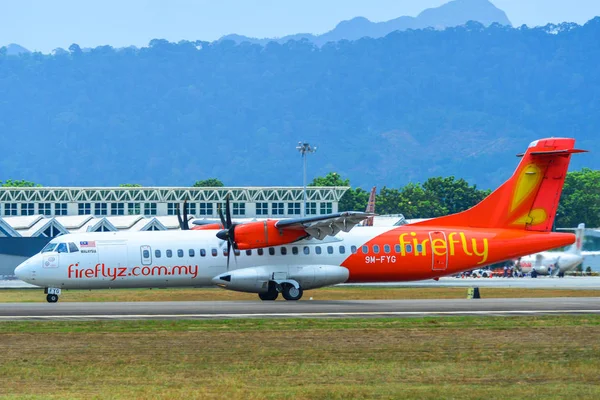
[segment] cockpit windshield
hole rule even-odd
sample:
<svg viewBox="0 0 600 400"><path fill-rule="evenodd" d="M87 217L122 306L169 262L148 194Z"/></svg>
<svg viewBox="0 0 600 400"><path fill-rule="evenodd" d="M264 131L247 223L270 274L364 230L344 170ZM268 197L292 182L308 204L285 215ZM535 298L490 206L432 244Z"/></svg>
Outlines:
<svg viewBox="0 0 600 400"><path fill-rule="evenodd" d="M66 243L49 243L42 249L42 253L50 252L67 253L69 252L69 248L68 248ZM78 249L74 246L76 248L72 251L78 251Z"/></svg>
<svg viewBox="0 0 600 400"><path fill-rule="evenodd" d="M57 243L51 243L53 242L49 243L41 250L42 253L49 252L53 252L57 245Z"/></svg>

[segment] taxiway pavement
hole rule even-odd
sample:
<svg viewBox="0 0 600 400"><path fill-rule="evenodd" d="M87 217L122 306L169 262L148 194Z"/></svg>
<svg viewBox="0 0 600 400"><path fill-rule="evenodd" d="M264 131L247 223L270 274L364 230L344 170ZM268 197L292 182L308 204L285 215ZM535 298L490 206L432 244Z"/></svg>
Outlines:
<svg viewBox="0 0 600 400"><path fill-rule="evenodd" d="M600 314L600 297L586 298L553 298L448 300L383 300L361 301L313 301L307 300L295 302L279 301L272 302L250 301L167 302L107 302L95 303L91 302L71 303L8 303L0 304L0 321L17 320L101 320L124 319L208 319L241 318L312 318L335 317L409 317L475 315L494 315L498 316L519 315Z"/></svg>

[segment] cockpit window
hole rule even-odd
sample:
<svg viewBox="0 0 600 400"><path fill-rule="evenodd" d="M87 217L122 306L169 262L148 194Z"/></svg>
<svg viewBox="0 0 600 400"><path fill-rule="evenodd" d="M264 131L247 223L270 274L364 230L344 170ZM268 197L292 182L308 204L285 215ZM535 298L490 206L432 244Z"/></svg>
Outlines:
<svg viewBox="0 0 600 400"><path fill-rule="evenodd" d="M43 253L48 252L53 252L57 245L57 243L48 243L42 250L41 252Z"/></svg>
<svg viewBox="0 0 600 400"><path fill-rule="evenodd" d="M61 243L57 245L56 251L59 253L68 253L68 251L66 243Z"/></svg>
<svg viewBox="0 0 600 400"><path fill-rule="evenodd" d="M71 242L68 245L70 254L71 253L78 252L79 250L75 243Z"/></svg>

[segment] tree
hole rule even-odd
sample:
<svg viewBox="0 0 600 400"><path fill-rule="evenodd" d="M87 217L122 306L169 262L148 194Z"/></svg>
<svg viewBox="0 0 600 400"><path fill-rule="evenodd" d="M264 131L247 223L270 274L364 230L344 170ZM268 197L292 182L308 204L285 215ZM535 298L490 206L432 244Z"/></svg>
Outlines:
<svg viewBox="0 0 600 400"><path fill-rule="evenodd" d="M349 188L344 194L340 200L338 206L338 211L365 211L370 193L366 191L361 188Z"/></svg>
<svg viewBox="0 0 600 400"><path fill-rule="evenodd" d="M127 183L125 184L120 184L119 187L142 187L142 185L140 184L135 184Z"/></svg>
<svg viewBox="0 0 600 400"><path fill-rule="evenodd" d="M82 52L82 51L79 45L74 43L70 45L68 49L72 54L76 55L80 55Z"/></svg>
<svg viewBox="0 0 600 400"><path fill-rule="evenodd" d="M334 186L339 187L346 187L351 185L349 179L343 179L338 173L334 172L330 172L324 177L317 177L313 179L314 180L307 185L310 186L321 186L330 187Z"/></svg>
<svg viewBox="0 0 600 400"><path fill-rule="evenodd" d="M436 199L439 204L445 209L447 214L454 214L465 210L473 206L478 203L491 193L489 190L478 190L476 185L470 186L463 178L456 180L454 176L444 178L440 177L429 178L423 183L423 187L427 193L427 197L431 199Z"/></svg>
<svg viewBox="0 0 600 400"><path fill-rule="evenodd" d="M349 188L344 194L340 200L338 206L338 211L365 211L368 202L369 192L367 192L361 188ZM307 186L346 187L351 185L349 179L343 179L337 172L330 172L324 177L317 177Z"/></svg>
<svg viewBox="0 0 600 400"><path fill-rule="evenodd" d="M223 182L216 178L211 178L203 180L197 181L193 184L193 187L224 187L224 186Z"/></svg>
<svg viewBox="0 0 600 400"><path fill-rule="evenodd" d="M600 170L593 170L588 168L584 168L580 171L573 171L568 173L565 182L561 198L557 212L556 225L560 227L574 227L583 222L592 227L596 227L600 226Z"/></svg>
<svg viewBox="0 0 600 400"><path fill-rule="evenodd" d="M22 180L12 180L10 179L4 182L0 181L0 187L39 187L43 186L41 184L37 184L33 182Z"/></svg>

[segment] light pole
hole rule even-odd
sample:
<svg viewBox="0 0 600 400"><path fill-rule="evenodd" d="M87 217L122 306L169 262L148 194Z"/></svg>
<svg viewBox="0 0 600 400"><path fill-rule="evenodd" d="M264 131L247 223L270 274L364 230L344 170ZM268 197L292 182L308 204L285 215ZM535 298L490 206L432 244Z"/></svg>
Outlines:
<svg viewBox="0 0 600 400"><path fill-rule="evenodd" d="M303 216L306 216L307 212L307 153L314 153L317 149L317 147L311 147L309 143L305 142L298 142L298 146L296 148L301 154L303 158L303 198L304 202L303 211Z"/></svg>

